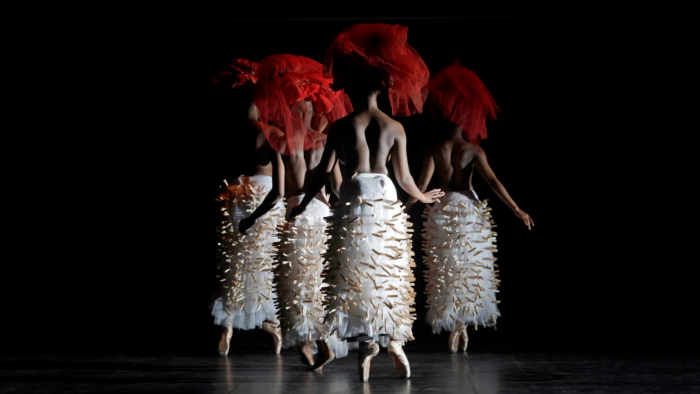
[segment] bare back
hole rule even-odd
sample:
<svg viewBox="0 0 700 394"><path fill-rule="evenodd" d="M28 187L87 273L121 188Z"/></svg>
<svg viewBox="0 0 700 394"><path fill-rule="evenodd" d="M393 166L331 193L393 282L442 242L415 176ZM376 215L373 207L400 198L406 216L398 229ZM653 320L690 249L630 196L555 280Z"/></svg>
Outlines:
<svg viewBox="0 0 700 394"><path fill-rule="evenodd" d="M431 148L429 153L434 159L440 182L440 188L445 191L455 191L472 190L472 176L474 165L474 160L478 152L478 147L460 138L452 138Z"/></svg>
<svg viewBox="0 0 700 394"><path fill-rule="evenodd" d="M338 143L337 151L340 160L345 164L343 178L349 178L356 173L374 173L387 175L388 171L386 167L387 160L397 138L403 131L402 125L377 109L372 108L352 114L338 121L334 126L337 133Z"/></svg>
<svg viewBox="0 0 700 394"><path fill-rule="evenodd" d="M247 144L245 145L252 144L254 148L253 163L244 170L244 175L264 175L273 176L272 162L271 164L272 157L270 154L270 148L260 122L250 122L251 129L246 132L255 133L250 136L254 138L244 140ZM245 150L247 147L243 147Z"/></svg>
<svg viewBox="0 0 700 394"><path fill-rule="evenodd" d="M297 146L293 155L281 155L285 166L285 189L288 197L295 196L304 193L304 188L317 169L322 157L327 138L323 133L315 132L313 134L316 147L304 151L302 146ZM325 187L321 190L325 195Z"/></svg>

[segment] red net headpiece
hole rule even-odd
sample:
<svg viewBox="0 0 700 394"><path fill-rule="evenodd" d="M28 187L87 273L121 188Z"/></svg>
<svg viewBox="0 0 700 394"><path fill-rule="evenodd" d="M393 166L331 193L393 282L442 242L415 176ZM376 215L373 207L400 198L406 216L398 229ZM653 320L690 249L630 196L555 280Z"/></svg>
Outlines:
<svg viewBox="0 0 700 394"><path fill-rule="evenodd" d="M230 64L230 70L219 73L212 78L211 85L216 88L228 89L247 84L257 82L257 71L259 64L242 58L234 59Z"/></svg>
<svg viewBox="0 0 700 394"><path fill-rule="evenodd" d="M330 86L332 79L323 77L323 65L317 61L301 56L284 54L269 56L261 60L258 70L258 80L254 88L253 96L265 134L273 148L286 154L291 154L297 149L308 149L315 146L311 131L323 131L326 123L330 124L352 112L352 107L346 94L342 91L333 91ZM272 125L282 130L284 136L276 135L267 125ZM306 107L308 102L311 108Z"/></svg>
<svg viewBox="0 0 700 394"><path fill-rule="evenodd" d="M427 95L427 84L429 80L429 70L416 50L407 43L407 33L408 27L398 25L380 24L358 24L346 29L337 35L326 52L324 62L326 69L326 76L332 76L336 69L341 68L343 63L355 63L365 67L381 70L382 74L381 84L388 90L393 115L406 116L421 112Z"/></svg>
<svg viewBox="0 0 700 394"><path fill-rule="evenodd" d="M441 70L429 83L428 105L433 115L441 116L456 125L462 127L465 138L472 143L478 143L487 137L486 118L494 120L500 109L482 81L477 77L476 73L468 69L457 59L455 63Z"/></svg>

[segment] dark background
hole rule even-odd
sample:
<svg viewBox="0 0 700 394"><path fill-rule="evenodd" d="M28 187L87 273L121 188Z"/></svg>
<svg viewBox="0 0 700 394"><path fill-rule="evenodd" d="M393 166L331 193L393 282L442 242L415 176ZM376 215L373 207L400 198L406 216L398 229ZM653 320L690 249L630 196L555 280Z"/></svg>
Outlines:
<svg viewBox="0 0 700 394"><path fill-rule="evenodd" d="M207 96L208 81L238 56L256 61L269 54L290 53L320 60L335 34L359 20L256 21L185 20L75 21L24 21L4 24L6 78L17 88L7 112L6 174L12 183L6 195L19 204L7 207L21 219L5 228L15 235L6 240L10 251L4 263L2 345L4 349L116 349L189 346L214 352L219 336L206 307L214 285L215 201L221 179L239 175L234 163L246 155L220 109L215 110ZM697 107L696 16L536 16L513 18L369 20L409 26L409 41L434 73L458 57L483 80L502 109L499 119L488 124L489 138L482 143L492 167L520 207L532 216L537 226L529 232L478 176L474 186L482 200L489 197L498 229L502 316L497 329L471 334L470 349L589 350L599 352L698 352L695 330L697 258L692 252L695 246L694 141ZM446 334L434 336L425 322L420 241L416 239L418 314L412 347L446 349ZM412 172L416 178L420 171L422 150L432 130L426 117L398 118L407 129ZM270 338L260 330L233 335L239 346L269 350ZM419 235L422 206L411 211ZM384 94L379 105L389 112Z"/></svg>

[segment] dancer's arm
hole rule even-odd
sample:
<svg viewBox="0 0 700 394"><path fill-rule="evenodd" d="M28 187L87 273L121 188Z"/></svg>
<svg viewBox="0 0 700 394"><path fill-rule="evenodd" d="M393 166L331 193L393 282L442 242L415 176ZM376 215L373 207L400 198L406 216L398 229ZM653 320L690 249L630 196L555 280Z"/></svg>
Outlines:
<svg viewBox="0 0 700 394"><path fill-rule="evenodd" d="M521 210L510 196L506 189L498 179L489 165L484 150L477 146L477 152L475 156L475 163L476 169L500 199L527 225L529 230L534 224L534 222L527 213Z"/></svg>
<svg viewBox="0 0 700 394"><path fill-rule="evenodd" d="M256 219L264 215L272 209L280 200L284 195L284 186L285 172L283 163L280 152L276 151L270 147L269 149L272 157L273 183L272 189L254 212L249 216L243 219L239 223L239 231L245 235L247 230L254 225Z"/></svg>
<svg viewBox="0 0 700 394"><path fill-rule="evenodd" d="M391 162L393 166L394 172L397 182L401 188L405 190L409 195L426 204L438 201L438 198L445 194L439 189L435 189L424 193L417 187L410 173L407 159L406 146L406 135L402 126L398 126L395 136L394 144L391 151L393 160Z"/></svg>
<svg viewBox="0 0 700 394"><path fill-rule="evenodd" d="M337 162L336 150L340 142L334 131L337 124L336 122L329 131L328 136L321 160L308 184L304 198L299 205L293 208L289 215L290 221L303 212L307 206L320 190L324 187L329 175L333 172Z"/></svg>
<svg viewBox="0 0 700 394"><path fill-rule="evenodd" d="M434 160L432 155L428 154L424 157L420 178L417 186L421 192L425 192L431 179L434 172L435 166ZM408 212L417 201L417 198L411 196L407 201L405 211Z"/></svg>

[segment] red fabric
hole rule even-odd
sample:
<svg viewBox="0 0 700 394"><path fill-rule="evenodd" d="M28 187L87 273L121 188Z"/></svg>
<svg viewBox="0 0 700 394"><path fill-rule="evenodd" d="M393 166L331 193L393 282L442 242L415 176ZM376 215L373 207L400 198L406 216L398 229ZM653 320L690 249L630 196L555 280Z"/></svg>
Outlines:
<svg viewBox="0 0 700 394"><path fill-rule="evenodd" d="M258 63L252 62L247 59L240 58L233 60L230 64L230 70L219 73L212 78L211 86L216 89L226 89L233 88L257 81L257 73Z"/></svg>
<svg viewBox="0 0 700 394"><path fill-rule="evenodd" d="M478 143L487 137L486 118L495 120L500 109L484 84L473 71L466 69L457 58L456 63L443 69L432 78L429 84L428 104L432 112L450 121L454 124L462 127L465 138L472 143Z"/></svg>
<svg viewBox="0 0 700 394"><path fill-rule="evenodd" d="M421 112L427 95L427 84L429 80L429 70L416 50L407 43L407 33L408 27L398 25L380 24L358 24L347 29L338 34L326 52L324 62L327 77L333 76L335 62L356 62L368 67L376 68L382 70L384 74L382 84L388 91L393 115L406 116Z"/></svg>
<svg viewBox="0 0 700 394"><path fill-rule="evenodd" d="M312 128L323 124L324 117L330 124L352 112L352 107L346 94L342 91L333 91L329 86L333 79L323 77L323 65L317 61L301 56L284 54L269 56L261 60L258 69L258 80L254 88L253 96L265 134L273 148L286 154L291 154L297 149L308 149L314 146L314 139L311 135ZM310 120L304 112L305 101L311 102L313 112ZM275 126L284 132L284 136L277 135L269 125ZM300 143L299 133L304 133L303 147Z"/></svg>

